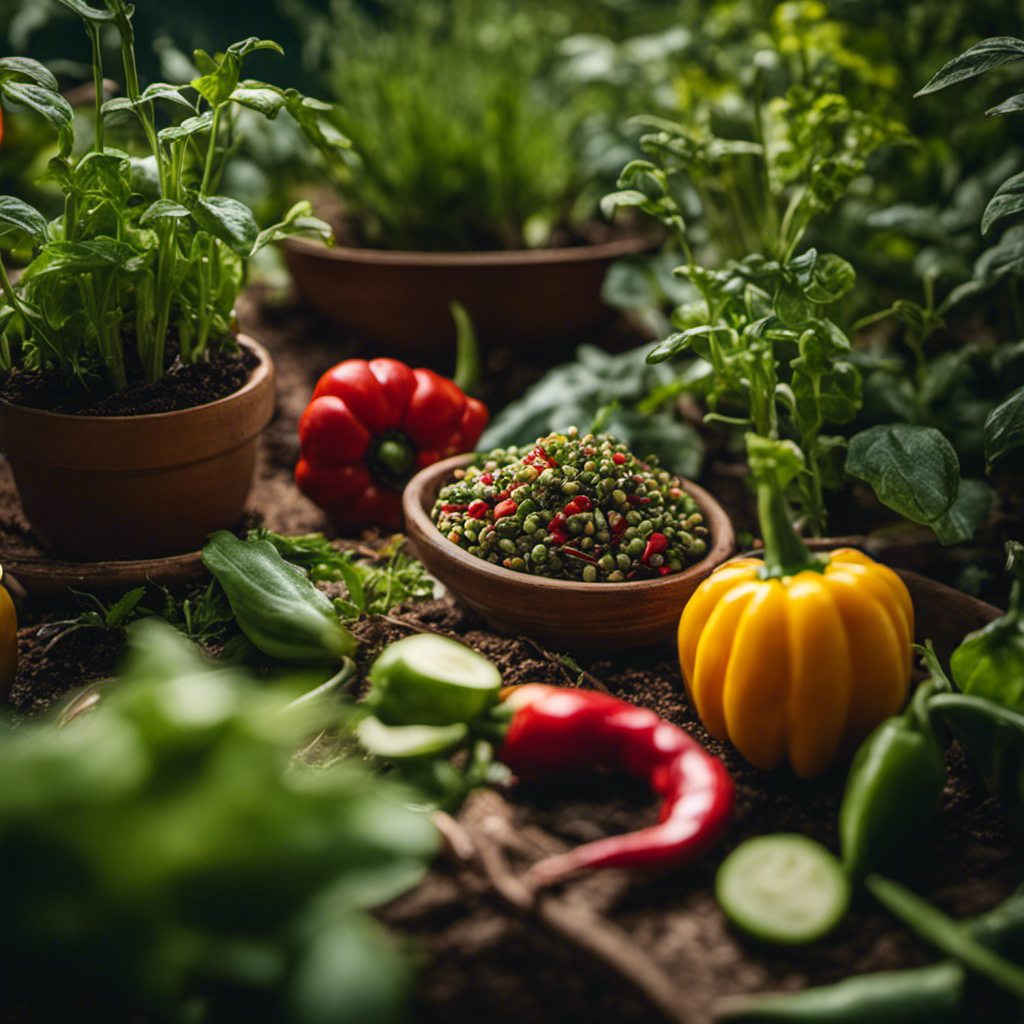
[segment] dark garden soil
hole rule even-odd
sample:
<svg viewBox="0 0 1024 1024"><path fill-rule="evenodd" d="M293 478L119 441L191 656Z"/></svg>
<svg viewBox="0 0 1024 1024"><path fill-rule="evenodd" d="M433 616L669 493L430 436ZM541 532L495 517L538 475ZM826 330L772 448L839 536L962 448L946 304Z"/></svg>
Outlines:
<svg viewBox="0 0 1024 1024"><path fill-rule="evenodd" d="M568 651L586 674L583 682L657 711L683 727L725 761L737 784L737 819L723 846L699 865L652 877L608 871L572 880L534 901L517 878L539 856L609 833L630 830L653 820L654 808L639 787L615 778L570 779L498 793L478 792L446 827L447 851L424 884L380 913L420 966L417 1004L422 1024L570 1024L595 1022L709 1021L711 1007L721 996L831 982L851 974L929 964L935 956L861 893L839 928L830 937L803 948L782 951L741 937L726 924L713 897L714 872L728 850L757 833L802 832L835 849L837 812L845 770L840 766L813 782L756 771L704 732L686 701L673 649L668 644L612 654ZM896 877L956 917L985 911L1005 898L1024 876L1020 835L953 747L946 800L935 824L893 869ZM321 512L294 489L290 474L298 455L296 423L318 375L341 358L367 354L357 343L287 307L261 308L250 293L242 327L272 350L278 374L278 409L265 443L251 510L271 528L288 534L330 529ZM81 683L107 675L116 661L116 646L94 629L40 637L40 623L78 612L76 604L17 593L21 621L21 667L10 703L21 713L39 711ZM508 684L530 680L575 685L578 676L552 652L523 637L500 636L449 596L359 624L361 666L367 665L384 644L413 630L430 629L458 637L496 661ZM488 354L487 399L500 406L540 374L540 365L524 365L511 350ZM0 541L30 554L34 543L16 504L6 467L0 467ZM707 484L737 515L739 529L749 528L742 488L724 472ZM1013 1018L994 996L978 995L970 1020L995 1023ZM640 340L621 324L600 340L612 348ZM570 349L550 357L564 362Z"/></svg>

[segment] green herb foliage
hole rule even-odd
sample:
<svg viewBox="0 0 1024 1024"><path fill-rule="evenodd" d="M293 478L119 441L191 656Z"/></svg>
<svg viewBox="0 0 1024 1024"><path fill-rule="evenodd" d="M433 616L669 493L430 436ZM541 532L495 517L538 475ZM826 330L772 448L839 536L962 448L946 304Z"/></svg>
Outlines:
<svg viewBox="0 0 1024 1024"><path fill-rule="evenodd" d="M403 805L409 796L348 762L313 769L289 756L305 730L300 715L284 714L284 695L256 683L239 670L211 664L168 626L146 619L132 627L131 656L118 683L95 708L59 730L50 722L24 723L0 744L0 880L5 954L0 970L6 1000L25 1001L61 1020L87 1006L111 1020L130 1006L156 1021L240 1020L330 1024L399 1020L408 989L408 971L382 930L363 912L418 883L436 849L436 831L428 819ZM66 984L49 984L56 957Z"/></svg>
<svg viewBox="0 0 1024 1024"><path fill-rule="evenodd" d="M329 234L327 226L311 216L309 203L298 203L276 224L261 230L247 206L215 192L230 153L238 111L254 111L271 120L287 109L312 144L334 149L318 122L328 107L297 92L241 77L244 61L258 50L280 50L276 43L252 37L233 44L218 56L195 52L199 75L186 87L157 82L140 89L135 63L131 8L121 0L106 0L102 10L76 0L60 0L79 15L93 44L96 101L93 142L85 154L74 155L74 118L51 73L36 61L19 57L0 58L0 96L42 117L56 133L58 146L47 173L64 195L64 213L51 223L22 199L0 196L0 243L9 248L29 246L37 253L15 287L0 269L3 302L0 306L0 366L53 367L92 386L124 387L134 363L150 382L165 372L167 337L175 338L182 362L194 362L233 345L232 312L247 260L267 244L290 234ZM103 102L101 34L112 26L120 36L124 94ZM115 120L127 118L142 132L144 157L108 144Z"/></svg>
<svg viewBox="0 0 1024 1024"><path fill-rule="evenodd" d="M343 620L350 621L360 617L386 613L396 606L406 602L426 599L434 596L437 584L421 563L411 557L403 550L404 538L395 534L380 552L373 555L337 548L321 534L283 536L261 528L250 533L250 540L264 539L272 543L285 560L304 568L315 582L342 582L348 590L348 597L335 599L334 606Z"/></svg>
<svg viewBox="0 0 1024 1024"><path fill-rule="evenodd" d="M353 144L343 160L324 165L359 244L395 249L454 250L521 248L548 244L555 226L574 225L594 213L599 189L588 183L590 168L581 140L592 105L615 100L610 92L593 99L585 90L564 87L556 71L558 43L573 24L556 3L462 0L439 3L416 0L390 0L370 6L350 0L333 0L329 14L317 15L310 4L295 4L310 36L328 41L318 48L324 76L337 103L333 122Z"/></svg>

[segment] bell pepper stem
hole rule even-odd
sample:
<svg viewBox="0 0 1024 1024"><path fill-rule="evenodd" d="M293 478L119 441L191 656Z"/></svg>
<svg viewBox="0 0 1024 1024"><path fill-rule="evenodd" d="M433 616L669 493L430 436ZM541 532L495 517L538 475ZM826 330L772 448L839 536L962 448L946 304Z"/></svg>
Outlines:
<svg viewBox="0 0 1024 1024"><path fill-rule="evenodd" d="M396 477L400 478L407 474L411 467L414 459L414 453L409 443L396 438L389 437L382 440L377 446L374 454L377 461Z"/></svg>
<svg viewBox="0 0 1024 1024"><path fill-rule="evenodd" d="M792 513L785 495L785 486L802 468L802 458L797 449L788 442L776 441L749 432L746 437L749 466L755 482L759 522L764 546L763 578L780 578L792 576L802 571L822 571L828 560L813 554L798 534L792 522Z"/></svg>
<svg viewBox="0 0 1024 1024"><path fill-rule="evenodd" d="M477 389L481 374L481 359L478 341L472 321L465 307L457 301L452 301L449 306L455 323L457 333L456 344L456 365L452 380L464 394L469 394Z"/></svg>

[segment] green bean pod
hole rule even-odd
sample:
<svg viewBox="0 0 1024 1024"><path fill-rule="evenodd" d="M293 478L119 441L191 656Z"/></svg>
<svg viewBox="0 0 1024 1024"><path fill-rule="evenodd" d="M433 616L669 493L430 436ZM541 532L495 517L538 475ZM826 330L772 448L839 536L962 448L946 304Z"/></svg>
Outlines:
<svg viewBox="0 0 1024 1024"><path fill-rule="evenodd" d="M286 561L268 540L243 541L228 531L218 531L211 535L201 554L203 562L223 587L238 625L253 644L272 658L297 664L322 664L337 661L353 652L358 644L355 637L342 625L330 599L311 582L304 571Z"/></svg>
<svg viewBox="0 0 1024 1024"><path fill-rule="evenodd" d="M748 999L723 1000L715 1010L714 1021L732 1024L787 1024L911 1024L944 1024L959 1020L965 980L964 970L954 961L942 961L925 967L907 970L876 972L850 977L832 985L810 988L790 993L773 993Z"/></svg>

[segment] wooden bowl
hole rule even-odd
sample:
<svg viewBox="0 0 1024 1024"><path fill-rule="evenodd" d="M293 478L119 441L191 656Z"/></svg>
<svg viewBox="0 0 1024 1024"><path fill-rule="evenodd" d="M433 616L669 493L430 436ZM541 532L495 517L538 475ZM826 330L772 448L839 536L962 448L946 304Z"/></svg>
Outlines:
<svg viewBox="0 0 1024 1024"><path fill-rule="evenodd" d="M735 552L736 543L732 525L724 509L703 489L685 480L681 486L696 500L712 536L707 557L685 570L652 580L614 583L590 583L556 580L509 570L469 554L440 533L429 516L440 488L450 481L455 470L471 464L472 455L459 455L424 468L406 486L403 496L406 530L426 568L466 604L483 615L490 624L502 630L526 635L550 645L571 648L623 648L655 643L674 637L683 606L701 581Z"/></svg>

